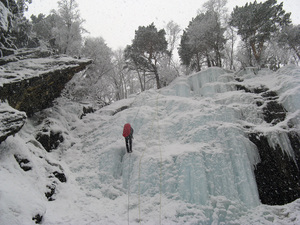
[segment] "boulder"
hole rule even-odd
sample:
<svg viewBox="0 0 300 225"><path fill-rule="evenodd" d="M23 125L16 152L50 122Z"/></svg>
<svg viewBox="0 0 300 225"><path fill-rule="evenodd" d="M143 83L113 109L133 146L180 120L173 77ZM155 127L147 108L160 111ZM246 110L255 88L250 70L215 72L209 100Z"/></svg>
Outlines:
<svg viewBox="0 0 300 225"><path fill-rule="evenodd" d="M8 136L13 135L19 131L23 126L25 124L26 118L26 114L23 112L18 111L9 106L7 103L0 103L0 143L4 141Z"/></svg>

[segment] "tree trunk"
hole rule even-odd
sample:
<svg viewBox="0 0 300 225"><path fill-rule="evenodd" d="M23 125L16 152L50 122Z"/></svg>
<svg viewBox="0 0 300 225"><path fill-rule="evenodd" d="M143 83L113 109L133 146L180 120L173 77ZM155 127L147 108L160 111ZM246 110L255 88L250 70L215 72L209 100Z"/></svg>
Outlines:
<svg viewBox="0 0 300 225"><path fill-rule="evenodd" d="M250 43L255 59L258 65L261 66L261 54L263 49L263 45L264 43L262 40L259 44L258 49L256 49L255 44L256 43L252 42Z"/></svg>
<svg viewBox="0 0 300 225"><path fill-rule="evenodd" d="M212 67L211 62L209 58L209 56L210 55L206 54L207 61L207 65L208 67Z"/></svg>
<svg viewBox="0 0 300 225"><path fill-rule="evenodd" d="M141 88L141 92L142 92L145 90L145 86L144 88L143 83L141 75L137 66L138 65L135 65L135 69L137 72L140 84Z"/></svg>
<svg viewBox="0 0 300 225"><path fill-rule="evenodd" d="M137 70L138 76L141 88L141 92L145 91L145 87L144 87L141 75L138 69Z"/></svg>
<svg viewBox="0 0 300 225"><path fill-rule="evenodd" d="M233 68L233 61L234 47L234 41L232 37L231 51L230 54L230 70L234 69Z"/></svg>
<svg viewBox="0 0 300 225"><path fill-rule="evenodd" d="M161 87L159 76L157 70L155 72L155 76L157 85L157 89L160 89Z"/></svg>
<svg viewBox="0 0 300 225"><path fill-rule="evenodd" d="M160 89L161 87L159 76L158 71L156 66L152 64L152 66L154 71L157 87L157 89Z"/></svg>
<svg viewBox="0 0 300 225"><path fill-rule="evenodd" d="M199 55L197 52L196 56L197 60L197 72L200 71L201 71L200 62Z"/></svg>

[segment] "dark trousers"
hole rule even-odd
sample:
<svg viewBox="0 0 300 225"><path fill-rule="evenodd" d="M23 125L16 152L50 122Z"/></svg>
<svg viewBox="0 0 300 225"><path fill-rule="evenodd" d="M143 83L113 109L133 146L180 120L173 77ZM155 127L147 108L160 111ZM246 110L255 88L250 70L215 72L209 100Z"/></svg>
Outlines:
<svg viewBox="0 0 300 225"><path fill-rule="evenodd" d="M125 138L127 151L128 153L132 152L132 138L130 134L129 136Z"/></svg>

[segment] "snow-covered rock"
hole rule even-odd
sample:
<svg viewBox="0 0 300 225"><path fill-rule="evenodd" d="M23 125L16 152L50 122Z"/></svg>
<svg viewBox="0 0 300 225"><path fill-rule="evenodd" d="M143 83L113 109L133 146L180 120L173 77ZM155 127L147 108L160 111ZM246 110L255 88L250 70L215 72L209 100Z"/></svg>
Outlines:
<svg viewBox="0 0 300 225"><path fill-rule="evenodd" d="M8 29L9 20L9 16L11 16L11 14L8 9L4 4L3 2L0 2L0 29L3 31L7 31Z"/></svg>
<svg viewBox="0 0 300 225"><path fill-rule="evenodd" d="M75 59L71 57L63 56L51 56L49 50L40 48L35 49L23 49L17 50L13 56L3 57L0 60L1 65L0 68L0 101L8 103L0 103L0 127L1 131L0 136L0 142L6 139L8 135L14 134L22 127L25 122L25 114L17 111L17 110L26 112L27 116L32 116L34 113L51 106L54 99L59 97L67 82L78 72L85 69L92 61L88 59ZM10 109L8 111L8 104L15 109L14 110Z"/></svg>
<svg viewBox="0 0 300 225"><path fill-rule="evenodd" d="M16 134L23 126L25 124L26 118L27 118L25 113L16 110L11 107L6 103L1 103L0 106L0 143L5 140L8 136Z"/></svg>
<svg viewBox="0 0 300 225"><path fill-rule="evenodd" d="M88 59L77 59L65 56L57 56L41 58L36 58L31 49L24 59L23 57L14 62L10 62L0 67L0 99L8 101L9 104L17 110L25 111L29 117L34 113L39 111L52 105L52 101L56 98L59 97L61 92L64 88L66 83L78 72L85 69L92 61ZM42 54L38 49L37 51Z"/></svg>

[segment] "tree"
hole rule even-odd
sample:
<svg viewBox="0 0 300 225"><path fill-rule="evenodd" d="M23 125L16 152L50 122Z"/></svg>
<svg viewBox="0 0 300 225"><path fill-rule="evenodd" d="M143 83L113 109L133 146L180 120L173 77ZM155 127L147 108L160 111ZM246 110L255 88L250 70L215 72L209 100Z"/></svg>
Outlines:
<svg viewBox="0 0 300 225"><path fill-rule="evenodd" d="M206 13L202 13L198 14L196 18L191 21L188 27L184 32L182 36L180 45L179 50L179 55L183 64L197 71L201 71L202 64L206 63L208 67L215 66L222 66L221 56L221 52L223 49L226 41L224 37L224 33L225 29L221 25L218 13L214 11L207 11Z"/></svg>
<svg viewBox="0 0 300 225"><path fill-rule="evenodd" d="M269 69L275 71L284 66L291 63L295 63L296 59L297 61L297 56L295 59L295 55L294 52L288 45L284 45L282 46L279 44L277 39L273 40L272 40L266 45L266 49L264 52L264 61L265 65L267 65Z"/></svg>
<svg viewBox="0 0 300 225"><path fill-rule="evenodd" d="M225 48L224 47L226 57L225 58L225 62L230 70L234 69L234 51L235 43L237 39L236 33L232 26L228 25L225 33L227 42L226 41Z"/></svg>
<svg viewBox="0 0 300 225"><path fill-rule="evenodd" d="M82 39L82 33L85 32L84 28L82 27L83 21L80 16L78 8L78 5L75 0L61 0L57 2L59 6L58 12L54 11L52 12L59 16L54 18L56 18L56 24L52 31L56 43L59 47L60 53L71 55L78 55L80 51L81 47Z"/></svg>
<svg viewBox="0 0 300 225"><path fill-rule="evenodd" d="M107 104L113 100L113 92L114 94L113 85L111 82L110 77L113 73L113 69L112 58L113 53L111 49L107 45L102 37L92 38L90 37L85 40L84 45L82 49L82 56L93 59L93 64L89 66L89 67L85 74L80 82L80 88L78 89L78 93L81 93L82 97L88 97L101 104Z"/></svg>
<svg viewBox="0 0 300 225"><path fill-rule="evenodd" d="M113 53L112 51L107 45L102 37L92 38L94 37L88 37L90 38L86 38L82 51L83 56L90 58L93 60L93 64L90 66L91 72L95 78L96 79L100 78L111 71L113 67L111 61Z"/></svg>
<svg viewBox="0 0 300 225"><path fill-rule="evenodd" d="M16 18L13 21L13 25L11 30L11 34L13 38L13 42L16 47L17 48L32 47L36 47L40 44L38 43L33 43L35 42L31 36L31 31L32 27L28 19L27 19L23 16Z"/></svg>
<svg viewBox="0 0 300 225"><path fill-rule="evenodd" d="M47 16L43 14L39 14L38 16L32 15L31 16L32 30L35 34L38 39L48 42L53 38L52 31L52 30L55 26L58 19L54 18L58 15L52 14L51 14Z"/></svg>
<svg viewBox="0 0 300 225"><path fill-rule="evenodd" d="M279 42L281 46L284 46L286 44L294 51L298 58L299 61L300 59L300 25L290 25L292 26L288 26L283 29L279 36Z"/></svg>
<svg viewBox="0 0 300 225"><path fill-rule="evenodd" d="M136 69L140 70L140 69L146 73L147 72L153 73L155 77L157 88L160 89L161 87L158 69L159 67L159 61L164 55L168 53L167 48L168 44L166 40L165 35L166 34L164 28L158 31L153 23L148 26L140 26L135 32L135 37L133 40L131 45L126 47L125 54L126 60L130 61L136 68Z"/></svg>
<svg viewBox="0 0 300 225"><path fill-rule="evenodd" d="M249 45L251 49L251 53L254 57L258 65L261 66L261 58L266 42L270 40L281 28L291 23L290 18L290 13L286 13L283 9L283 3L277 4L277 0L268 0L263 3L258 3L255 1L252 3L246 3L246 5L241 7L236 6L233 11L231 15L230 25L238 29L238 34L241 35L242 40Z"/></svg>
<svg viewBox="0 0 300 225"><path fill-rule="evenodd" d="M217 18L217 19L222 26L225 26L225 23L227 23L227 13L228 9L226 8L227 0L209 0L203 4L203 8L207 10L205 11L211 11L216 12Z"/></svg>
<svg viewBox="0 0 300 225"><path fill-rule="evenodd" d="M115 51L114 51L112 60L114 67L114 72L111 77L115 86L116 92L116 100L127 98L129 93L133 93L136 92L134 83L135 83L133 78L134 74L133 75L132 71L127 69L126 64L124 53L124 49L119 49Z"/></svg>
<svg viewBox="0 0 300 225"><path fill-rule="evenodd" d="M126 68L130 71L135 71L137 74L140 85L141 90L142 92L146 90L146 84L147 66L148 63L147 63L146 59L143 58L139 56L137 52L135 52L132 46L133 45L129 45L125 48L124 52L125 62L126 63L125 68Z"/></svg>

